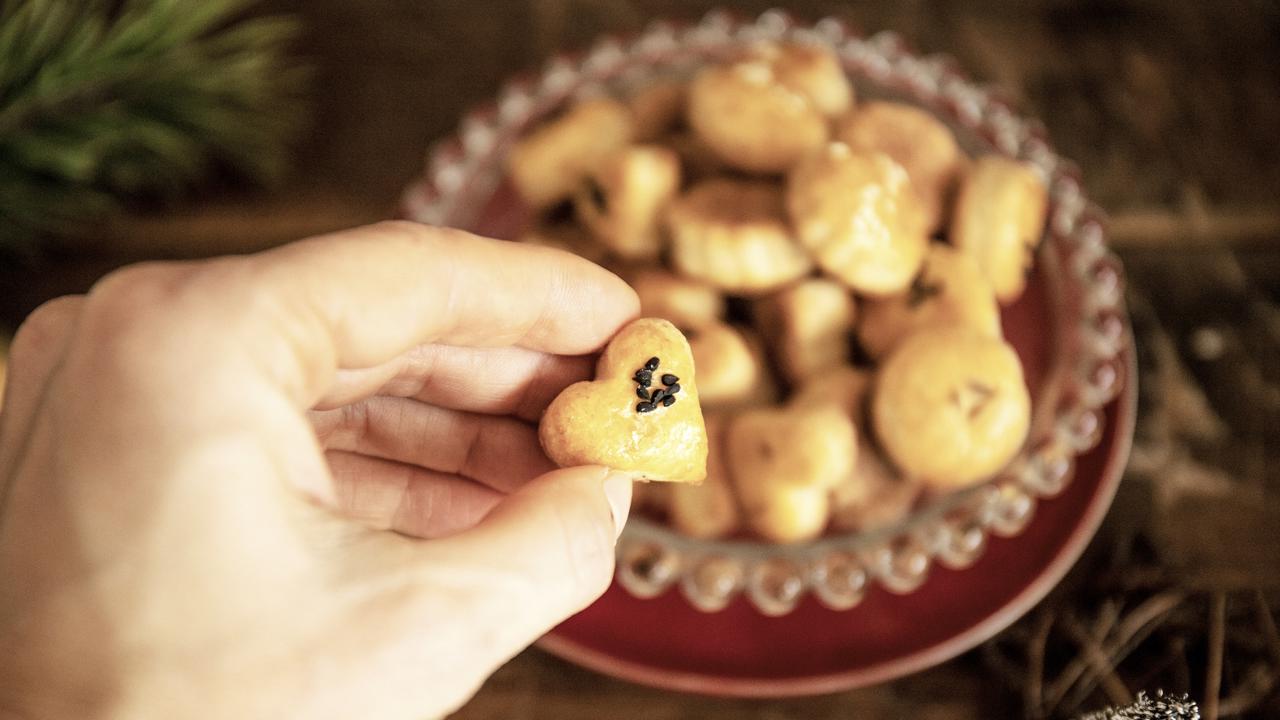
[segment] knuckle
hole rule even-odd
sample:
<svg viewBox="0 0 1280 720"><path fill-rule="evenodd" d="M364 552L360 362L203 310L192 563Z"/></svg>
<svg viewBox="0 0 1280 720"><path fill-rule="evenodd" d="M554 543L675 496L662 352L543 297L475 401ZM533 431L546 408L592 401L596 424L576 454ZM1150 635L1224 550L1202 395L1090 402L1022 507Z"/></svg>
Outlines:
<svg viewBox="0 0 1280 720"><path fill-rule="evenodd" d="M146 263L126 267L108 274L91 288L85 299L76 338L68 353L78 367L82 365L100 376L122 377L134 374L130 371L142 362L166 358L178 344L176 317L181 278L175 266L167 263Z"/></svg>
<svg viewBox="0 0 1280 720"><path fill-rule="evenodd" d="M21 357L33 354L41 354L64 337L71 330L83 301L83 297L71 295L55 298L40 305L26 318L18 328L11 343L10 352L14 357Z"/></svg>
<svg viewBox="0 0 1280 720"><path fill-rule="evenodd" d="M126 335L138 330L145 332L154 327L171 328L174 323L217 318L219 327L225 327L229 320L250 315L253 294L237 291L246 285L247 268L241 258L224 258L195 263L151 262L128 266L106 276L91 289L85 303L85 321L94 329L110 336L120 332Z"/></svg>
<svg viewBox="0 0 1280 720"><path fill-rule="evenodd" d="M170 308L178 290L175 267L166 263L144 263L126 267L112 272L96 283L90 290L85 300L84 319L88 329L113 336L118 332L124 332L144 323Z"/></svg>
<svg viewBox="0 0 1280 720"><path fill-rule="evenodd" d="M84 300L77 335L78 352L88 356L91 364L119 369L136 366L140 359L147 358L150 366L189 368L197 359L211 357L212 336L225 337L252 316L244 300L249 294L235 291L236 283L231 277L242 272L236 258L195 263L153 262L129 266L111 273L94 285Z"/></svg>

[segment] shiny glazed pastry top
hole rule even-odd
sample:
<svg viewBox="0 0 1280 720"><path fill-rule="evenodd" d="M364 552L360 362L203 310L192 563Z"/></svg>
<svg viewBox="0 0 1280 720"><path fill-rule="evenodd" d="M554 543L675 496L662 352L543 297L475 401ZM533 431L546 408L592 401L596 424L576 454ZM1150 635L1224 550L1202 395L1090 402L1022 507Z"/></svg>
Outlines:
<svg viewBox="0 0 1280 720"><path fill-rule="evenodd" d="M543 449L558 466L601 465L634 474L637 479L700 483L705 478L708 448L706 431L698 397L692 355L688 342L675 326L666 320L647 318L632 321L614 336L597 363L596 379L572 384L553 400L540 421L539 436Z"/></svg>

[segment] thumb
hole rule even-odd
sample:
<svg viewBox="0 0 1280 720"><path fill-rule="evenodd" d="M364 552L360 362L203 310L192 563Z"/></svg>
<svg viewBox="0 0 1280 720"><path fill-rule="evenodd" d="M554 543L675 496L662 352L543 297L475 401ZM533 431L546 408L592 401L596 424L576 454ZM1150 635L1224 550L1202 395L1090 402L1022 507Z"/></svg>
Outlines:
<svg viewBox="0 0 1280 720"><path fill-rule="evenodd" d="M442 691L433 700L438 706L456 710L494 670L554 626L592 602L607 588L613 573L615 539L629 512L632 478L598 466L555 470L529 482L494 508L479 524L464 532L444 538L425 540L378 534L383 552L363 555L362 570L376 574L388 571L393 581L379 584L388 600L375 615L362 611L355 626L361 646L407 648L407 652L378 684L380 698L419 697L424 676Z"/></svg>
<svg viewBox="0 0 1280 720"><path fill-rule="evenodd" d="M600 596L611 582L614 566L614 545L629 512L632 486L631 476L600 467L590 466L556 470L533 480L501 502L485 519L468 531L429 543L433 562L449 567L459 590L467 597L457 620L462 627L471 627L492 643L494 667L523 648Z"/></svg>

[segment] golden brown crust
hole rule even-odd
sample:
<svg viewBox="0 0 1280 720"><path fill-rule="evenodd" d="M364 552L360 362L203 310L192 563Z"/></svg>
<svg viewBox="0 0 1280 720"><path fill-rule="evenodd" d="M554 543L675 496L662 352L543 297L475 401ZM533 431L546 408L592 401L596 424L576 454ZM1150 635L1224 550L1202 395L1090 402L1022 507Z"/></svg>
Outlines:
<svg viewBox="0 0 1280 720"><path fill-rule="evenodd" d="M634 137L637 142L652 142L674 130L681 124L685 112L687 93L687 83L671 80L659 80L648 85L635 92L629 99L628 105L632 115L634 130Z"/></svg>
<svg viewBox="0 0 1280 720"><path fill-rule="evenodd" d="M705 419L708 439L707 476L701 484L672 484L669 507L671 522L678 531L690 537L706 539L720 538L734 533L739 527L741 521L737 501L733 493L733 486L724 457L724 419L716 415L707 415Z"/></svg>
<svg viewBox="0 0 1280 720"><path fill-rule="evenodd" d="M998 338L1002 336L999 308L993 288L972 257L942 243L932 243L919 274L906 293L894 297L868 301L863 306L858 328L858 338L863 349L874 359L883 359L906 337L933 327L965 327L985 336Z"/></svg>
<svg viewBox="0 0 1280 720"><path fill-rule="evenodd" d="M765 45L756 47L755 56L772 62L774 74L779 84L803 95L825 116L832 118L845 114L853 107L854 97L853 89L836 56L829 48L820 45L801 43L786 43L779 45Z"/></svg>
<svg viewBox="0 0 1280 720"><path fill-rule="evenodd" d="M795 241L786 221L781 188L771 183L712 178L698 184L670 204L667 216L671 237L673 265L683 274L706 281L728 292L754 294L779 288L807 274L813 266L809 256Z"/></svg>
<svg viewBox="0 0 1280 720"><path fill-rule="evenodd" d="M757 327L771 342L781 371L788 381L796 383L847 363L851 332L855 321L855 303L848 290L842 284L826 279L807 279L758 301L756 308Z"/></svg>
<svg viewBox="0 0 1280 720"><path fill-rule="evenodd" d="M769 404L776 400L776 385L770 376L763 346L758 337L745 329L716 321L704 326L691 335L690 344L699 377L700 400L706 408L726 409Z"/></svg>
<svg viewBox="0 0 1280 720"><path fill-rule="evenodd" d="M821 536L828 523L830 508L829 492L823 490L800 486L765 486L738 484L739 498L747 524L754 533L768 541L780 543L794 543L807 541Z"/></svg>
<svg viewBox="0 0 1280 720"><path fill-rule="evenodd" d="M810 250L820 267L858 293L870 296L891 295L905 290L921 264L927 244L919 203L904 169L885 154L858 154L842 143L832 143L799 164L789 177L786 200L788 212L801 243Z"/></svg>
<svg viewBox="0 0 1280 720"><path fill-rule="evenodd" d="M831 493L831 524L834 529L845 531L869 531L892 525L906 518L922 494L923 484L917 479L897 476L885 460L860 436L858 464L850 480L837 486Z"/></svg>
<svg viewBox="0 0 1280 720"><path fill-rule="evenodd" d="M748 525L759 535L775 542L795 542L810 539L820 534L827 524L830 490L851 474L856 462L855 428L846 415L834 407L751 410L738 415L730 425L727 444L728 462Z"/></svg>
<svg viewBox="0 0 1280 720"><path fill-rule="evenodd" d="M922 490L922 485L918 479L899 476L871 440L868 427L863 427L867 399L873 387L873 375L868 371L850 366L844 366L811 379L800 386L789 402L789 407L834 407L847 415L857 426L857 446L856 459L852 473L834 486L830 494L831 527L841 531L869 530L889 525L902 519L909 513Z"/></svg>
<svg viewBox="0 0 1280 720"><path fill-rule="evenodd" d="M872 413L877 436L886 453L905 474L918 476L934 488L949 489L968 485L993 475L1012 459L1025 441L1030 421L1030 400L1017 354L1007 343L964 329L935 329L910 336L895 349L880 371L872 401Z"/></svg>
<svg viewBox="0 0 1280 720"><path fill-rule="evenodd" d="M877 101L863 104L836 124L835 139L844 143L857 153L881 152L891 157L905 169L920 200L927 230L931 233L941 227L945 219L945 212L957 178L966 161L950 129L932 114L920 108L900 103Z"/></svg>
<svg viewBox="0 0 1280 720"><path fill-rule="evenodd" d="M693 80L689 92L687 119L693 130L728 165L747 172L770 173L785 172L803 156L821 146L830 137L827 118L803 85L789 86L780 82L778 58L765 53L755 53L738 61L704 69ZM783 68L784 72L799 73Z"/></svg>
<svg viewBox="0 0 1280 720"><path fill-rule="evenodd" d="M626 325L611 341L597 363L596 379L572 384L557 396L546 410L539 426L540 443L550 459L560 466L601 465L635 474L636 478L680 482L700 482L706 476L707 438L700 405L692 355L688 343L673 324L661 319L643 318ZM680 390L673 405L639 413L634 374L652 357L659 357L660 365L654 373L653 390L662 386L658 378L667 373L679 377Z"/></svg>
<svg viewBox="0 0 1280 720"><path fill-rule="evenodd" d="M1047 211L1047 190L1039 175L1029 165L1003 156L985 156L977 160L961 182L950 232L952 243L960 250L974 257L991 283L1000 302L1009 303L1020 297L1025 288L1026 278L1044 230Z"/></svg>
<svg viewBox="0 0 1280 720"><path fill-rule="evenodd" d="M870 371L848 365L844 365L814 376L799 384L789 400L790 407L809 408L823 406L831 406L840 409L856 424L861 423L864 413L864 401L873 383L873 376Z"/></svg>
<svg viewBox="0 0 1280 720"><path fill-rule="evenodd" d="M624 277L638 294L642 315L667 319L683 331L695 331L717 322L723 317L725 310L725 301L720 291L705 282L680 276L660 268L644 268Z"/></svg>
<svg viewBox="0 0 1280 720"><path fill-rule="evenodd" d="M631 115L627 107L612 99L603 98L585 101L571 107L564 115L541 126L519 141L508 156L508 172L517 192L533 209L542 209L569 198L579 187L596 164L631 141L633 132Z"/></svg>
<svg viewBox="0 0 1280 720"><path fill-rule="evenodd" d="M855 429L851 420L843 412L831 407L800 408L765 408L748 410L738 414L730 425L728 433L729 466L735 480L743 484L778 484L829 489L850 474L856 460Z"/></svg>
<svg viewBox="0 0 1280 720"><path fill-rule="evenodd" d="M631 260L656 259L663 248L659 224L663 212L680 187L680 166L676 154L670 149L655 145L631 145L604 156L587 175L587 180L575 195L574 202L578 217L602 245L621 258Z"/></svg>
<svg viewBox="0 0 1280 720"><path fill-rule="evenodd" d="M687 129L664 136L658 140L659 144L669 148L676 153L680 160L683 180L687 186L726 172L725 165L716 153L712 150L695 134Z"/></svg>

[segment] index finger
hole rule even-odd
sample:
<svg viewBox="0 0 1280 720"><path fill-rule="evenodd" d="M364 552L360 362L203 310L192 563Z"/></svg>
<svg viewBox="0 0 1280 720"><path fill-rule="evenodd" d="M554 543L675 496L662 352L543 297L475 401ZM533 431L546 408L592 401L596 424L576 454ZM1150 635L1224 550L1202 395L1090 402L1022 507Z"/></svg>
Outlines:
<svg viewBox="0 0 1280 720"><path fill-rule="evenodd" d="M466 232L401 221L392 221L305 240L260 254L252 260L260 265L267 290L290 298L300 312L315 314L331 334L342 367L367 367L389 360L417 344L430 343L479 347L519 346L557 354L580 354L597 350L626 320L638 313L638 301L633 291L615 275L579 257L546 248L479 237Z"/></svg>
<svg viewBox="0 0 1280 720"><path fill-rule="evenodd" d="M388 222L306 240L256 255L219 262L121 271L115 281L105 280L89 298L117 296L118 303L103 298L96 306L115 316L169 318L152 327L153 335L184 336L183 355L200 355L197 344L214 335L219 348L234 347L298 403L308 407L326 392L337 370L375 367L419 345L431 343L479 347L518 346L554 354L582 354L597 350L639 309L635 293L615 275L581 258L556 250L478 237L465 232L405 222ZM196 326L202 335L188 340Z"/></svg>

